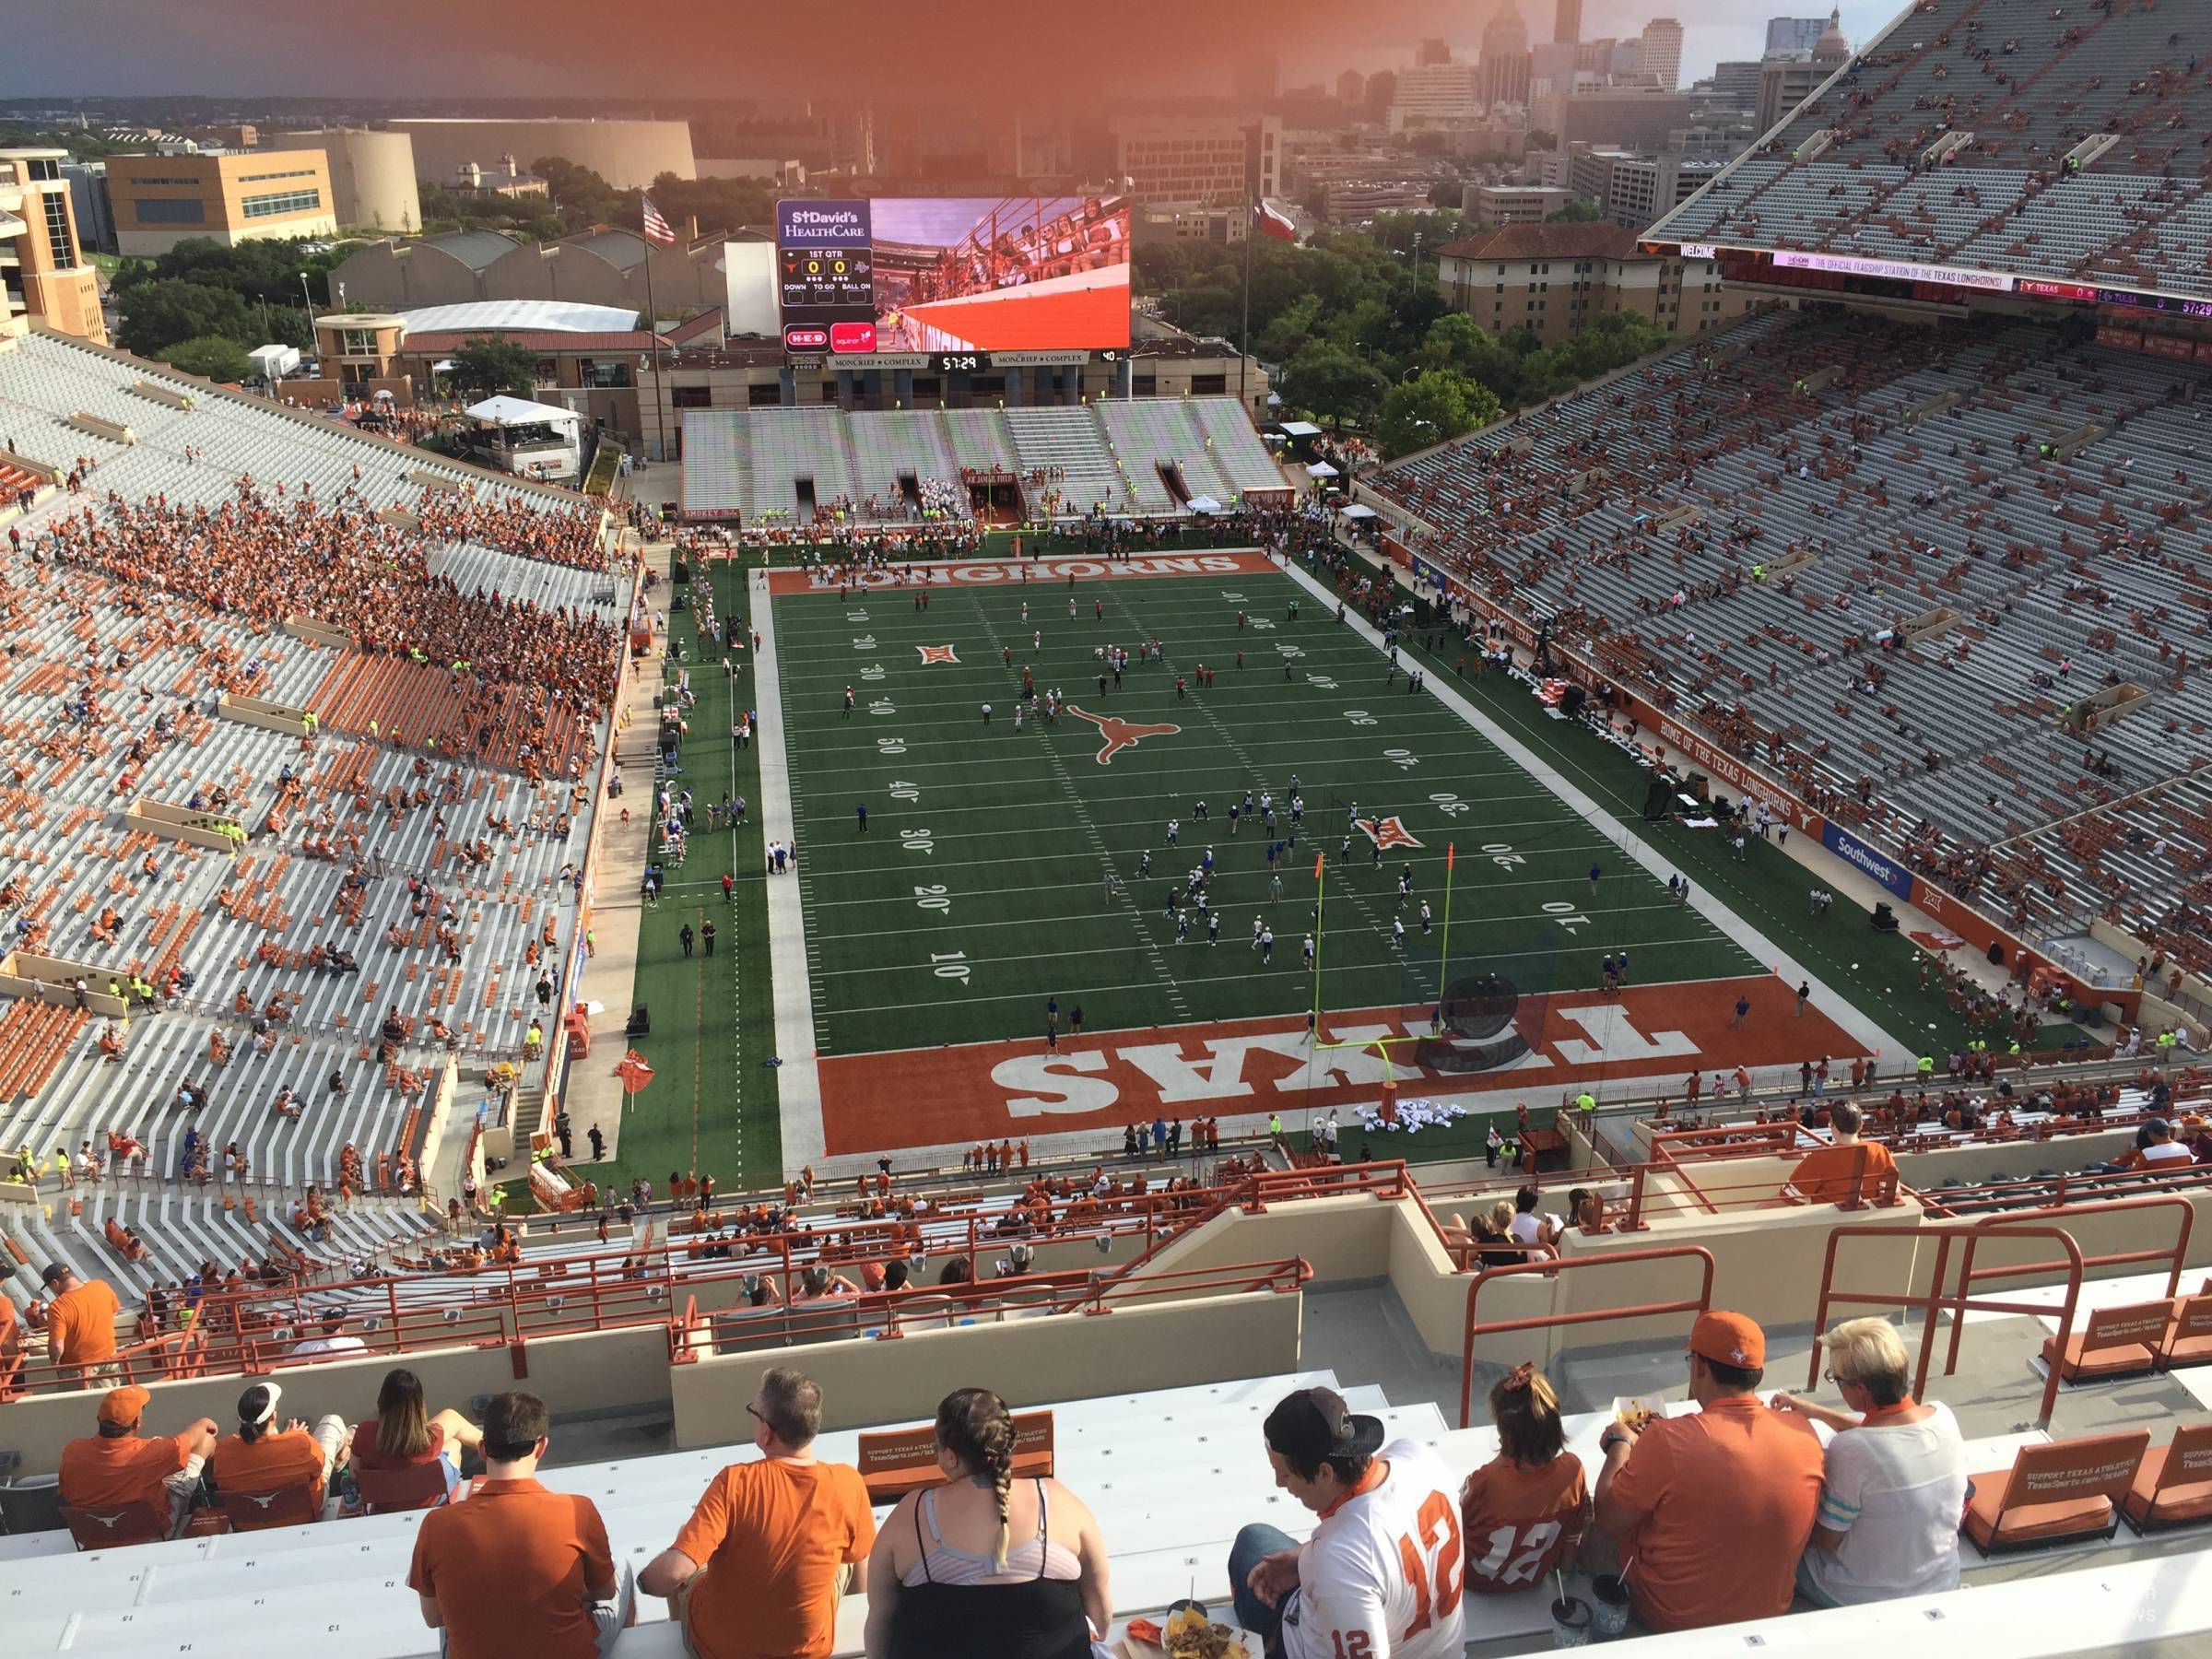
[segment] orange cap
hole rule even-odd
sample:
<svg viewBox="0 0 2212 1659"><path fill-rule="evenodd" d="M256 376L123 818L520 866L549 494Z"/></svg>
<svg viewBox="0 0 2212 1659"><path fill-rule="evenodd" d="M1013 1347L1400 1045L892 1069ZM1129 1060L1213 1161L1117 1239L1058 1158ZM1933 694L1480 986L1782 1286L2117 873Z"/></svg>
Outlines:
<svg viewBox="0 0 2212 1659"><path fill-rule="evenodd" d="M98 1415L100 1422L126 1427L135 1426L141 1420L145 1408L150 1402L150 1393L143 1387L129 1385L112 1389L102 1400Z"/></svg>
<svg viewBox="0 0 2212 1659"><path fill-rule="evenodd" d="M1729 1311L1712 1310L1699 1315L1687 1346L1689 1351L1712 1362L1749 1370L1764 1368L1765 1342L1762 1328L1747 1315Z"/></svg>

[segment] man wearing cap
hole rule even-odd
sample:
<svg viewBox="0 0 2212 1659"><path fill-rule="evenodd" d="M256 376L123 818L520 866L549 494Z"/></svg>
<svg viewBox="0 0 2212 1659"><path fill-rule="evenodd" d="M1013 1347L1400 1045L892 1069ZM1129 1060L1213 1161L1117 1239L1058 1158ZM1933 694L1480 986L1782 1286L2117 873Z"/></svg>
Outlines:
<svg viewBox="0 0 2212 1659"><path fill-rule="evenodd" d="M1406 1438L1383 1445L1383 1426L1376 1417L1353 1414L1335 1390L1317 1386L1287 1395L1265 1420L1264 1434L1277 1485L1318 1516L1317 1528L1302 1547L1276 1527L1257 1524L1242 1528L1230 1550L1230 1573L1238 1623L1262 1635L1269 1655L1288 1659L1459 1659L1464 1648L1462 1540L1453 1477L1426 1447Z"/></svg>
<svg viewBox="0 0 2212 1659"><path fill-rule="evenodd" d="M103 1279L82 1280L68 1265L57 1262L47 1266L41 1277L51 1299L46 1319L50 1354L55 1365L77 1367L76 1379L85 1387L117 1374L115 1321L122 1308L112 1288Z"/></svg>
<svg viewBox="0 0 2212 1659"><path fill-rule="evenodd" d="M319 1514L324 1505L327 1478L345 1459L351 1437L347 1426L335 1415L324 1415L311 1430L301 1419L290 1419L280 1433L275 1427L283 1387L271 1381L246 1389L238 1401L239 1430L218 1442L210 1458L210 1473L218 1490L230 1493L266 1493L299 1485L308 1486L310 1504Z"/></svg>
<svg viewBox="0 0 2212 1659"><path fill-rule="evenodd" d="M216 1442L218 1425L204 1418L173 1436L145 1440L138 1432L150 1394L144 1387L125 1386L109 1391L99 1408L96 1436L67 1441L59 1463L59 1489L64 1502L72 1506L115 1505L142 1500L168 1517L172 1536L181 1528L201 1489L201 1472Z"/></svg>
<svg viewBox="0 0 2212 1659"><path fill-rule="evenodd" d="M1653 1419L1641 1431L1618 1423L1605 1430L1599 1442L1605 1460L1595 1488L1597 1554L1630 1563L1629 1586L1636 1618L1655 1633L1712 1626L1786 1613L1792 1600L1796 1564L1812 1533L1823 1479L1824 1453L1807 1420L1769 1409L1757 1394L1766 1354L1762 1329L1742 1313L1715 1310L1699 1315L1688 1346L1690 1399L1702 1408L1695 1414Z"/></svg>

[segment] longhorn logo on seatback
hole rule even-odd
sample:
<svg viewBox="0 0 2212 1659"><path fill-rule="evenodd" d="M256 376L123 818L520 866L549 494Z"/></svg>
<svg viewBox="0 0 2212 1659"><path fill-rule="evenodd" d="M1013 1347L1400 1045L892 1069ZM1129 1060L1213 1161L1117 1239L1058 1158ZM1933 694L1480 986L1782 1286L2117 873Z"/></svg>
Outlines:
<svg viewBox="0 0 2212 1659"><path fill-rule="evenodd" d="M1357 827L1373 841L1378 849L1384 851L1396 847L1421 847L1425 844L1406 829L1399 818L1392 817L1357 820Z"/></svg>
<svg viewBox="0 0 2212 1659"><path fill-rule="evenodd" d="M1067 706L1067 713L1098 726L1105 742L1095 758L1099 765L1109 765L1113 755L1123 749L1136 747L1144 737L1178 735L1181 727L1171 724L1136 724L1113 716L1094 715L1072 704Z"/></svg>

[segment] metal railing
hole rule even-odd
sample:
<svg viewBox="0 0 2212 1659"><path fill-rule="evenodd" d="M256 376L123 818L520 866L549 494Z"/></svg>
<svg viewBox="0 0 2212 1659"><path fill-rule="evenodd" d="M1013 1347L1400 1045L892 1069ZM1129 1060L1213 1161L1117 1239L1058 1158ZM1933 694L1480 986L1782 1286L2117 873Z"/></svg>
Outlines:
<svg viewBox="0 0 2212 1659"><path fill-rule="evenodd" d="M1715 1269L1714 1257L1701 1246L1677 1245L1527 1262L1483 1270L1469 1280L1465 1301L1465 1330L1463 1344L1459 1427L1473 1427L1472 1411L1475 1346L1478 1335L1555 1327L1575 1326L1616 1320L1691 1313L1693 1317L1710 1310ZM1665 1301L1536 1314L1482 1324L1477 1317L1477 1303L1485 1288L1508 1278L1540 1275L1547 1277L1599 1267L1619 1267L1637 1263L1664 1260L1696 1260L1701 1267L1698 1296Z"/></svg>

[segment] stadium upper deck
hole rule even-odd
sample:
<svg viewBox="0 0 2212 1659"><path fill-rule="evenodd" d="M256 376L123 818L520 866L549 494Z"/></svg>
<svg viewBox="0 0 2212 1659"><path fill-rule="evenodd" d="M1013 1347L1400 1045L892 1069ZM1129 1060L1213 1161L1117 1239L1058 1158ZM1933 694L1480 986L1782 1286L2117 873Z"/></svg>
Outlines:
<svg viewBox="0 0 2212 1659"><path fill-rule="evenodd" d="M0 347L0 445L40 481L40 500L7 524L3 584L8 668L0 724L9 773L0 793L0 901L18 996L0 1018L0 1144L41 1159L88 1148L182 1182L174 1253L200 1229L220 1253L272 1253L253 1218L188 1199L197 1181L398 1188L423 1150L447 1059L528 1066L554 1043L628 600L599 512L561 492L497 486L481 475L50 336ZM165 1264L130 1258L105 1227L150 1218L118 1200L62 1229L123 1282L142 1282ZM413 1230L396 1218L334 1240L334 1255Z"/></svg>
<svg viewBox="0 0 2212 1659"><path fill-rule="evenodd" d="M1405 461L1374 480L1373 491L1427 527L1414 547L1477 596L1536 619L1639 697L1700 724L1724 747L1783 780L1808 806L2016 927L2055 937L2103 914L2194 964L2207 959L2201 770L2212 757L2206 643L2212 596L2200 559L2202 370L2096 346L2063 331L1981 318L1932 332L1836 313L1770 313L1511 424Z"/></svg>
<svg viewBox="0 0 2212 1659"><path fill-rule="evenodd" d="M1995 273L2033 280L2098 284L2201 298L2212 295L2212 198L2206 194L2212 126L2212 63L2194 8L2161 8L2144 0L2053 6L2032 0L1925 0L1899 17L1793 115L1649 232L1655 239Z"/></svg>

